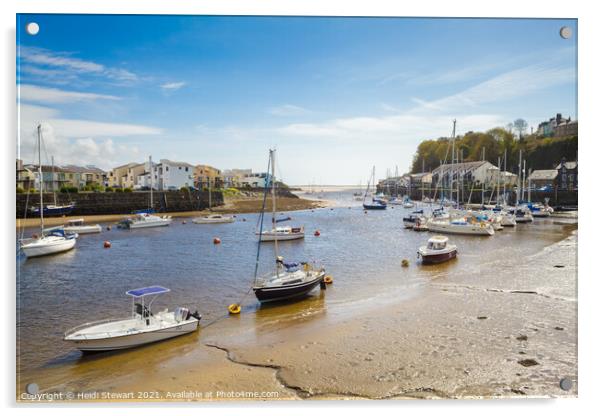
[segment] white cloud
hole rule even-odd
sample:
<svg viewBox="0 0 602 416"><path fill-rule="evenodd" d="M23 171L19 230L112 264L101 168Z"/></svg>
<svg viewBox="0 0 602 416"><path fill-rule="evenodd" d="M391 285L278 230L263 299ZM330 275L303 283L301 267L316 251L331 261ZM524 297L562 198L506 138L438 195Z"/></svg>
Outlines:
<svg viewBox="0 0 602 416"><path fill-rule="evenodd" d="M21 104L19 110L19 157L27 163L36 161L36 126L41 123L44 142L42 157L44 163L48 162L49 158L53 155L58 165L71 164L81 165L92 164L105 169L109 169L125 161L140 160L142 156L137 146L129 143L123 143L116 147L113 138L145 137L158 135L163 133L161 129L155 127L134 124L118 123L109 123L87 120L80 120L60 118L60 113L54 109L37 105Z"/></svg>
<svg viewBox="0 0 602 416"><path fill-rule="evenodd" d="M290 104L286 104L279 106L270 108L268 111L271 115L286 117L303 115L309 113L310 111L302 107Z"/></svg>
<svg viewBox="0 0 602 416"><path fill-rule="evenodd" d="M21 61L30 64L25 66L25 72L35 75L42 76L49 81L56 82L60 82L60 78L56 74L61 73L68 77L76 77L80 75L91 75L104 77L111 80L123 82L132 82L138 80L138 76L130 71L120 68L108 67L102 64L96 62L80 59L72 56L72 53L62 52L57 52L41 48L21 46L19 46L18 56Z"/></svg>
<svg viewBox="0 0 602 416"><path fill-rule="evenodd" d="M186 85L186 83L184 82L169 82L171 83L166 83L161 85L161 88L164 90L174 91L179 89Z"/></svg>
<svg viewBox="0 0 602 416"><path fill-rule="evenodd" d="M101 94L70 91L61 90L61 89L41 87L27 84L23 84L18 86L18 98L22 101L45 103L68 103L85 101L104 100L119 100L122 98L116 96Z"/></svg>

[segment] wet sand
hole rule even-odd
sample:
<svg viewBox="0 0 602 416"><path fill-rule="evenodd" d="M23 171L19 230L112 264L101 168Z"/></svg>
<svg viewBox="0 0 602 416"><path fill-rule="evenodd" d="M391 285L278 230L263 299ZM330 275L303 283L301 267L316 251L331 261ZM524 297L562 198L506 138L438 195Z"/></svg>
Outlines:
<svg viewBox="0 0 602 416"><path fill-rule="evenodd" d="M577 396L577 335L576 254L577 231L523 260L542 272L526 277L514 257L496 260L494 268L454 276L434 277L430 283L421 287L418 296L401 300L398 293L379 296L377 301L325 305L323 292L300 310L285 306L271 306L229 317L225 316L207 324L196 334L135 350L89 358L69 371L53 371L52 366L40 370L35 379L45 392L62 391L133 394L133 397L92 397L87 400L216 400L267 399L249 394L271 394L270 399L321 399L338 398L361 399L541 397ZM560 389L559 382L565 376L575 383L570 391ZM154 397L139 397L140 392L151 392ZM336 281L325 292L337 290Z"/></svg>
<svg viewBox="0 0 602 416"><path fill-rule="evenodd" d="M213 210L174 212L160 213L160 215L170 215L175 218L184 218L210 214L211 212L215 213L232 214L253 213L261 211L263 199L259 197L226 197L223 206L214 207ZM130 214L115 214L113 215L96 215L78 216L48 217L44 219L45 225L50 227L65 224L68 220L73 219L83 218L86 223L114 223L132 215ZM293 211L319 208L328 206L328 201L317 201L300 198L279 197L277 200L278 211ZM39 217L23 219L16 219L17 228L39 226Z"/></svg>

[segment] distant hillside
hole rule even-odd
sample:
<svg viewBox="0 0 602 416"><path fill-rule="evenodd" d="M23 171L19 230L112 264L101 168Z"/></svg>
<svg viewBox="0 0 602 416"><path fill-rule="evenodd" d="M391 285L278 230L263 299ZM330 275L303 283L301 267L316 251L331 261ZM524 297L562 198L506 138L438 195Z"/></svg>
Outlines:
<svg viewBox="0 0 602 416"><path fill-rule="evenodd" d="M456 138L455 147L459 149L464 161L474 161L482 159L483 147L485 151L485 159L494 164L498 165L498 157L501 157L503 166L504 148L507 152L507 170L516 173L519 159L519 150L523 150L523 156L527 161L527 169L550 169L555 167L563 157L567 160L576 160L577 156L578 142L578 136L556 137L543 138L535 135L529 135L517 140L513 134L502 128L495 128L485 132L470 132ZM418 147L412 163L411 173L418 173L422 171L423 159L425 171L429 171L439 166L440 162L445 160L449 163L451 159L451 147L449 138L440 138L433 140L424 140Z"/></svg>

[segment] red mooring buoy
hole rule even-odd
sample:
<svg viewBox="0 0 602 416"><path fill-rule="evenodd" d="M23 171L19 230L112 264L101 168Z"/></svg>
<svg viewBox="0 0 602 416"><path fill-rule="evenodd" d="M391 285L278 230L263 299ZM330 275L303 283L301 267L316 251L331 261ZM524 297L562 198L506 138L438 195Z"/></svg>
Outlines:
<svg viewBox="0 0 602 416"><path fill-rule="evenodd" d="M320 236L320 232L321 231L317 230L314 232L314 236L318 237Z"/></svg>
<svg viewBox="0 0 602 416"><path fill-rule="evenodd" d="M104 241L103 246L105 248L109 248L111 247L111 243L108 241Z"/></svg>
<svg viewBox="0 0 602 416"><path fill-rule="evenodd" d="M217 237L216 236L213 240L213 243L216 244L216 245L221 243L221 239Z"/></svg>

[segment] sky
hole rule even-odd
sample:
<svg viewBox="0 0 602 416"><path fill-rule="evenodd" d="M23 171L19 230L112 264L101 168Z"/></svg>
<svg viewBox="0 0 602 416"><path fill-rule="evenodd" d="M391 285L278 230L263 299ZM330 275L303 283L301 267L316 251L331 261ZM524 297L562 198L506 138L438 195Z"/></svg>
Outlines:
<svg viewBox="0 0 602 416"><path fill-rule="evenodd" d="M53 156L56 164L94 165L106 169L134 161L168 159L215 166L220 169L243 168L265 171L269 148L277 148L277 176L290 184L358 184L367 181L374 165L380 179L389 171L408 172L417 146L422 140L451 136L453 118L457 120L457 133L489 130L523 117L533 129L557 113L577 119L577 22L573 19L478 19L173 16L22 14L17 16L17 99L19 123L18 157L33 163L37 124L43 124L43 164ZM41 27L37 36L26 33L26 24L34 21ZM571 27L573 36L564 40L558 33L562 26Z"/></svg>

